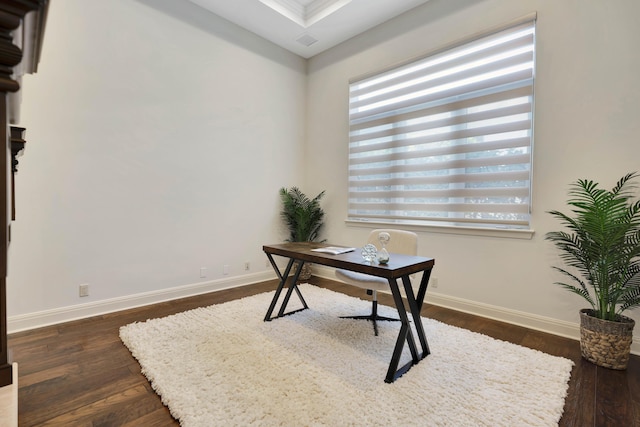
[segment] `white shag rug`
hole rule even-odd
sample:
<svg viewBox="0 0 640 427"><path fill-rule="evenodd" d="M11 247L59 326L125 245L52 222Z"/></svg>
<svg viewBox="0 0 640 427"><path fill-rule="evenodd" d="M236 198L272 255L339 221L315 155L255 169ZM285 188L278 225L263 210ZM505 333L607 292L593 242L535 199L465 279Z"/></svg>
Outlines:
<svg viewBox="0 0 640 427"><path fill-rule="evenodd" d="M399 328L399 322L379 322L379 337L374 336L370 321L341 319L341 315L367 314L372 303L306 284L299 286L310 309L268 322L262 321L274 292L266 293L122 327L119 336L140 364L143 372L172 414L184 426L418 426L556 426L562 414L573 362L425 318L423 322L432 353L393 383L388 385L384 380ZM381 315L394 315L395 309L379 305ZM294 292L290 304L291 309L300 304ZM406 348L401 362L410 358Z"/></svg>

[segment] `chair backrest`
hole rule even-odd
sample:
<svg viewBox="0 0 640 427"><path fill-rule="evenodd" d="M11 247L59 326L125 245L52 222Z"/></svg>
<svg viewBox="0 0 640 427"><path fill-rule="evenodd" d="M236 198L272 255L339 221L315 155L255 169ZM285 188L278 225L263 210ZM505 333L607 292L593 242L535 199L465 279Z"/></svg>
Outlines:
<svg viewBox="0 0 640 427"><path fill-rule="evenodd" d="M391 253L398 253L406 255L417 255L418 239L417 234L409 231L393 229L376 229L371 231L367 243L374 244L379 251L382 248L378 238L379 233L384 232L388 232L391 238L389 242L386 246L387 251Z"/></svg>

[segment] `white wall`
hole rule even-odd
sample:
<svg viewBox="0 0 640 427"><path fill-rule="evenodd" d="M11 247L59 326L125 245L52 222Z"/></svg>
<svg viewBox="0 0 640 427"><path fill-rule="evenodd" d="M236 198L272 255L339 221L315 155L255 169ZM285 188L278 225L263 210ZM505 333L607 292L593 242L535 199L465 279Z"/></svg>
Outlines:
<svg viewBox="0 0 640 427"><path fill-rule="evenodd" d="M142 1L126 0L93 1L79 0L58 0L51 3L39 73L24 77L21 125L26 127L27 148L16 177L17 219L13 224L8 283L9 331L35 324L21 321L30 316L46 322L57 309L73 316L75 307L198 284L202 290L240 282L274 276L260 247L264 243L282 241L286 235L280 228L278 190L282 186L301 185L306 91L305 61L185 1L165 0ZM78 298L78 286L84 283L90 284L90 297ZM207 278L200 278L200 267L208 267ZM251 271L244 272L245 260L250 262ZM224 264L229 264L229 275L223 275Z"/></svg>
<svg viewBox="0 0 640 427"><path fill-rule="evenodd" d="M317 188L327 190L328 222L327 233L332 242L352 245L365 240L370 228L349 226L344 221L347 215L347 193L348 83L349 79L423 54L537 11L537 72L535 84L535 135L532 226L536 232L531 240L436 233L431 231L420 231L419 254L436 258L435 274L440 286L430 291L432 299L480 311L484 309L498 317L509 318L514 312L534 326L538 320L556 325L558 331L569 325L578 323L578 310L586 305L582 300L553 284L559 277L549 266L559 262L554 247L544 239L545 232L561 228L546 212L552 209L565 210L567 184L581 178L592 178L611 188L624 173L640 169L640 151L638 143L640 86L637 81L640 58L637 47L640 31L636 18L640 15L640 2L633 0L601 1L597 0L529 1L487 0L431 0L423 6L310 60L309 64L307 180ZM640 309L626 313L640 322ZM636 327L636 343L640 343L639 332Z"/></svg>

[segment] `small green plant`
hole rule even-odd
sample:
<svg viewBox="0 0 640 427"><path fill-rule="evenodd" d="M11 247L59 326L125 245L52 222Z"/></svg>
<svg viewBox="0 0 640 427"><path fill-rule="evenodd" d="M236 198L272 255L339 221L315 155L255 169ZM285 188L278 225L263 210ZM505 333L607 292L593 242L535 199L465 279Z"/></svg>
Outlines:
<svg viewBox="0 0 640 427"><path fill-rule="evenodd" d="M281 216L289 230L290 235L287 241L294 242L317 241L320 232L324 224L323 220L325 214L319 203L325 193L324 191L318 194L315 198L311 199L308 197L296 187L288 188L281 188L279 192L282 202L282 207Z"/></svg>
<svg viewBox="0 0 640 427"><path fill-rule="evenodd" d="M573 184L569 194L568 204L573 212L573 217L555 210L548 213L559 219L569 230L546 233L546 240L550 240L561 252L560 257L570 269L552 267L571 279L573 284L560 282L555 283L581 296L590 303L595 317L606 320L617 321L625 310L640 307L640 200L631 200L635 187L632 180L638 176L638 172L628 174L621 178L612 190L600 189L598 183L588 180L579 180Z"/></svg>

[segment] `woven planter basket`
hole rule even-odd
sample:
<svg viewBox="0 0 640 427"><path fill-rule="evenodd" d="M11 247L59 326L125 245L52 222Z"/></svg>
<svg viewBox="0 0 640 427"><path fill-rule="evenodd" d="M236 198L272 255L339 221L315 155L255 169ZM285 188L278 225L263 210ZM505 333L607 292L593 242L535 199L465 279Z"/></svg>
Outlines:
<svg viewBox="0 0 640 427"><path fill-rule="evenodd" d="M582 357L595 364L603 367L618 370L622 370L626 369L630 354L630 349L633 336L634 320L624 316L620 316L620 322L599 319L592 316L593 309L582 309L580 312L581 326L580 330L581 336L580 344Z"/></svg>
<svg viewBox="0 0 640 427"><path fill-rule="evenodd" d="M305 281L309 279L312 275L312 264L308 263L304 263L302 269L298 278L298 282ZM293 269L292 267L291 274L293 275L297 269L298 267L298 263L294 261Z"/></svg>

